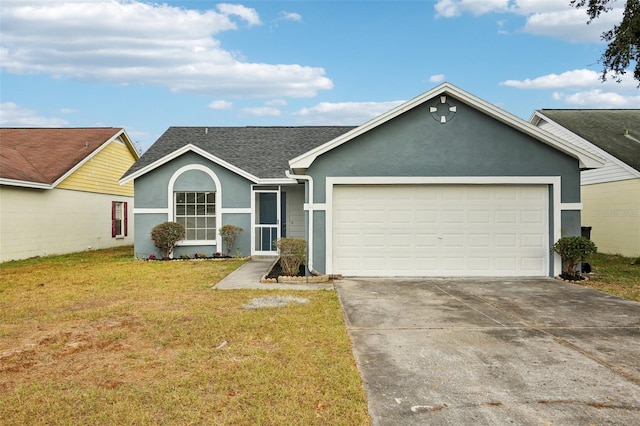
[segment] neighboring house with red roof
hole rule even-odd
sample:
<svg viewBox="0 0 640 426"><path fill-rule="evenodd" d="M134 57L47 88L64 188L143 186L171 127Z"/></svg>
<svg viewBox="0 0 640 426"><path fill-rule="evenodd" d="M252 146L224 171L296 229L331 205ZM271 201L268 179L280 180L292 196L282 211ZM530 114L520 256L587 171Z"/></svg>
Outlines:
<svg viewBox="0 0 640 426"><path fill-rule="evenodd" d="M605 160L604 168L581 171L582 225L590 228L590 238L597 244L599 252L635 257L640 255L640 109L542 109L534 112L530 121L535 125L572 144L598 156Z"/></svg>
<svg viewBox="0 0 640 426"><path fill-rule="evenodd" d="M34 257L133 244L133 221L129 221L133 210L133 184L119 185L118 180L140 157L123 128L0 128L0 262Z"/></svg>

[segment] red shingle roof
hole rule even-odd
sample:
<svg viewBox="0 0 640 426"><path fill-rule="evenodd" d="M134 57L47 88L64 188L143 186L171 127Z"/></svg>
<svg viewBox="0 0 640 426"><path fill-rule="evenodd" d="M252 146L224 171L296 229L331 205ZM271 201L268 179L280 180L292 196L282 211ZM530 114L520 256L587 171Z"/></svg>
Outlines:
<svg viewBox="0 0 640 426"><path fill-rule="evenodd" d="M0 128L0 178L47 184L52 184L122 130L122 128Z"/></svg>

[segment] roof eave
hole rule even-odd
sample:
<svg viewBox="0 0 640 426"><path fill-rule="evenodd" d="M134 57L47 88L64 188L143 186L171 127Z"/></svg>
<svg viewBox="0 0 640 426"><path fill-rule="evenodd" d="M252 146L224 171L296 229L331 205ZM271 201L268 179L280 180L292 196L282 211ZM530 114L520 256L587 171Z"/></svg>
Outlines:
<svg viewBox="0 0 640 426"><path fill-rule="evenodd" d="M13 186L26 188L39 189L53 189L54 185L44 183L40 182L36 182L20 180L10 179L4 178L0 178L0 185Z"/></svg>
<svg viewBox="0 0 640 426"><path fill-rule="evenodd" d="M120 179L118 184L123 185L153 170L188 152L193 152L247 179L256 184L260 183L261 179L227 162L192 144L188 144L159 159L135 172Z"/></svg>

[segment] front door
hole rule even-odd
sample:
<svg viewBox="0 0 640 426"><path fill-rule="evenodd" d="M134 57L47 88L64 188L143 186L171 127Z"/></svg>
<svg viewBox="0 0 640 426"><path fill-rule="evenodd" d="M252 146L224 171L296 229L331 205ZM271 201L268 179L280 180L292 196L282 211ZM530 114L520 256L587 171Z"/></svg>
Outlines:
<svg viewBox="0 0 640 426"><path fill-rule="evenodd" d="M280 204L280 192L277 190L258 190L254 192L254 207L253 254L260 255L276 255L277 251L274 243L280 236L280 217L281 213Z"/></svg>

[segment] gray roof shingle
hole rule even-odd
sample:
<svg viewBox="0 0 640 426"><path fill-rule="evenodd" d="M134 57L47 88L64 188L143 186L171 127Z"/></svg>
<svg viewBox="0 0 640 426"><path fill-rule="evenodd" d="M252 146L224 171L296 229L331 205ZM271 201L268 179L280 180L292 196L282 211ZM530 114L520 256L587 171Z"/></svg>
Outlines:
<svg viewBox="0 0 640 426"><path fill-rule="evenodd" d="M632 167L640 172L640 109L541 109L540 113Z"/></svg>
<svg viewBox="0 0 640 426"><path fill-rule="evenodd" d="M288 161L351 130L354 126L315 126L293 127L249 127L170 127L141 157L125 174L124 178L166 156L188 144L192 144L225 161L261 179L284 178L284 172L289 169Z"/></svg>

